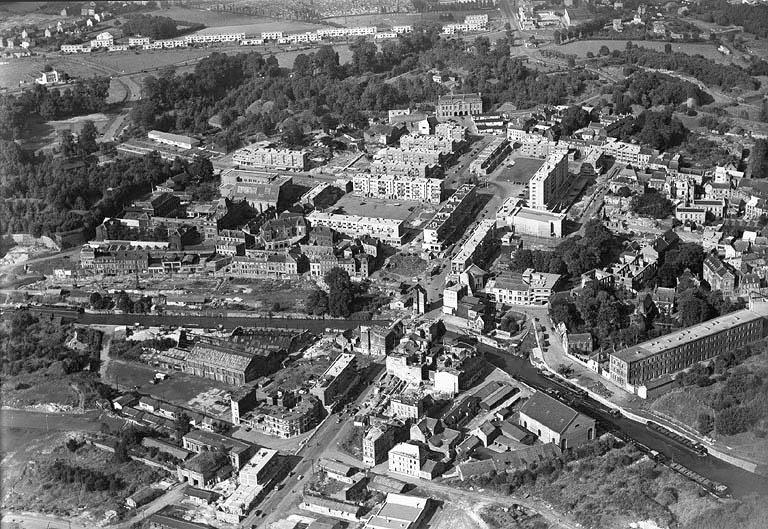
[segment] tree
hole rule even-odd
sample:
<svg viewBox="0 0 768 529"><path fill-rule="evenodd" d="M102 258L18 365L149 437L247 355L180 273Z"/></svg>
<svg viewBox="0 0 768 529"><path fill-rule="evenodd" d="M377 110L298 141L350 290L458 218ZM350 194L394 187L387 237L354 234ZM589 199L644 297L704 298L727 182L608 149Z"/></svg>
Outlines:
<svg viewBox="0 0 768 529"><path fill-rule="evenodd" d="M211 181L214 176L214 172L212 164L209 158L200 155L196 155L192 163L189 167L189 172L194 176L204 182Z"/></svg>
<svg viewBox="0 0 768 529"><path fill-rule="evenodd" d="M352 53L352 65L356 72L363 73L377 70L377 47L375 43L362 37L360 37L349 46Z"/></svg>
<svg viewBox="0 0 768 529"><path fill-rule="evenodd" d="M70 158L74 156L77 152L77 146L73 134L68 130L63 130L60 135L60 140L63 153L65 157Z"/></svg>
<svg viewBox="0 0 768 529"><path fill-rule="evenodd" d="M641 216L650 217L658 219L663 219L672 215L674 208L672 202L663 195L653 190L649 189L643 194L634 196L631 201L631 208L633 212Z"/></svg>
<svg viewBox="0 0 768 529"><path fill-rule="evenodd" d="M588 125L591 121L590 114L580 106L575 106L575 105L568 108L562 118L560 125L561 131L564 136L570 136L576 131Z"/></svg>
<svg viewBox="0 0 768 529"><path fill-rule="evenodd" d="M115 308L123 312L128 313L133 312L133 303L129 295L124 291L120 291L117 296L115 303Z"/></svg>
<svg viewBox="0 0 768 529"><path fill-rule="evenodd" d="M326 292L320 289L316 289L309 293L306 305L307 312L318 316L328 313L328 305L329 301Z"/></svg>
<svg viewBox="0 0 768 529"><path fill-rule="evenodd" d="M190 421L190 417L185 413L181 413L175 421L175 430L177 434L178 438L180 438L187 434L191 429Z"/></svg>
<svg viewBox="0 0 768 529"><path fill-rule="evenodd" d="M606 45L602 45L599 49L599 52L598 52L600 56L606 56L610 55L610 50Z"/></svg>
<svg viewBox="0 0 768 529"><path fill-rule="evenodd" d="M348 317L351 312L351 306L353 299L352 286L350 277L347 271L338 267L334 267L325 274L324 279L329 288L328 299L328 308L329 312L332 317Z"/></svg>
<svg viewBox="0 0 768 529"><path fill-rule="evenodd" d="M99 292L93 292L89 297L89 303L92 309L99 310L103 308L103 298Z"/></svg>
<svg viewBox="0 0 768 529"><path fill-rule="evenodd" d="M710 414L706 413L700 413L698 417L697 424L697 428L700 433L704 435L707 435L713 431L714 427L714 419Z"/></svg>
<svg viewBox="0 0 768 529"><path fill-rule="evenodd" d="M78 144L79 150L82 156L88 155L98 150L98 145L96 140L98 136L98 131L93 121L86 120L78 136Z"/></svg>
<svg viewBox="0 0 768 529"><path fill-rule="evenodd" d="M672 47L671 43L667 42L664 47L664 53L669 55L670 54L672 53Z"/></svg>
<svg viewBox="0 0 768 529"><path fill-rule="evenodd" d="M129 455L127 445L122 441L118 441L115 447L115 451L113 457L113 461L118 464L129 462L131 459Z"/></svg>

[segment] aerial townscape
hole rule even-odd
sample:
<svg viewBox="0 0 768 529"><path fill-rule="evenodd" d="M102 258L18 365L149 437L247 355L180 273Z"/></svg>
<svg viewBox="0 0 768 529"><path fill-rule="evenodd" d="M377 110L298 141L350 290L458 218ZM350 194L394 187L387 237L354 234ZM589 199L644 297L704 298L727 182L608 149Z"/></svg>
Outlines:
<svg viewBox="0 0 768 529"><path fill-rule="evenodd" d="M0 3L0 528L17 529L768 529L768 0L215 0L61 1Z"/></svg>

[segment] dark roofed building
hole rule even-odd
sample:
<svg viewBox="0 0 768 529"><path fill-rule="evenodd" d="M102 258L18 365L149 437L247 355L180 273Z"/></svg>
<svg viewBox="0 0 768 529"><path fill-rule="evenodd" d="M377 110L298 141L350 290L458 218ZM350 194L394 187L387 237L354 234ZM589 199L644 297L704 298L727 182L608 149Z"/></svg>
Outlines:
<svg viewBox="0 0 768 529"><path fill-rule="evenodd" d="M536 391L521 408L519 414L519 423L523 428L536 435L543 443L553 443L563 449L581 445L595 438L595 422L592 418L580 413L566 405L540 391Z"/></svg>

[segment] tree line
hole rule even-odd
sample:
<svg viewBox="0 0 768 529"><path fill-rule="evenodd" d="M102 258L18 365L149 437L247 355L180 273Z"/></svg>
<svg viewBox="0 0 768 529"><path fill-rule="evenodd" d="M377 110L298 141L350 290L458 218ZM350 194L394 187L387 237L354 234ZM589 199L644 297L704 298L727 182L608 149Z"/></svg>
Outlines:
<svg viewBox="0 0 768 529"><path fill-rule="evenodd" d="M16 143L0 140L0 221L0 233L24 233L52 235L58 232L84 228L90 237L105 217L116 217L130 201L151 191L152 187L172 176L171 163L165 161L155 152L139 157L119 157L109 164L101 166L92 158L75 167L66 167L62 162L47 154L36 155L25 152Z"/></svg>
<svg viewBox="0 0 768 529"><path fill-rule="evenodd" d="M114 475L107 474L78 465L72 465L61 460L58 460L48 467L48 474L50 478L61 483L81 486L86 492L105 491L115 492L124 488L125 484L122 479Z"/></svg>
<svg viewBox="0 0 768 529"><path fill-rule="evenodd" d="M714 101L711 96L692 83L657 72L638 70L626 78L623 83L617 84L614 89L614 103L618 98L617 92L624 98L629 98L621 102L625 108L630 104L636 104L647 108L662 105L672 105L676 106L686 103L688 99L692 99L697 106L705 105Z"/></svg>
<svg viewBox="0 0 768 529"><path fill-rule="evenodd" d="M760 82L754 78L744 69L738 66L720 64L701 55L690 55L680 52L661 52L639 46L632 46L622 51L616 50L609 56L601 60L607 65L619 65L628 64L683 73L691 76L709 86L717 86L725 90L731 90L738 87L748 90L754 90L760 87Z"/></svg>
<svg viewBox="0 0 768 529"><path fill-rule="evenodd" d="M154 40L175 38L185 33L196 31L205 27L203 24L193 24L185 22L179 22L168 17L143 14L132 14L127 16L126 22L122 25L122 29L125 35L138 35L149 37ZM183 29L178 28L183 25Z"/></svg>

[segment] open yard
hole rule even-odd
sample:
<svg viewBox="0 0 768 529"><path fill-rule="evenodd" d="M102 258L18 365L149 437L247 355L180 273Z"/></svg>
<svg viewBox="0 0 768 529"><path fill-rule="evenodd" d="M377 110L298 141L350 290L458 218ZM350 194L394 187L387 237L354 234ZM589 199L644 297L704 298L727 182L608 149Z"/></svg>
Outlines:
<svg viewBox="0 0 768 529"><path fill-rule="evenodd" d="M106 375L107 382L118 384L121 389L130 389L137 385L140 392L149 394L157 399L192 408L202 412L222 418L229 419L230 411L228 406L215 404L217 400L225 403L225 395L235 389L223 383L178 372L173 372L168 380L155 384L149 383L157 370L151 367L137 363L113 360L109 364Z"/></svg>
<svg viewBox="0 0 768 529"><path fill-rule="evenodd" d="M408 201L395 202L388 200L373 198L356 196L348 193L336 202L335 207L343 209L343 212L348 215L357 215L369 217L378 217L392 219L406 220L416 215L422 206L422 202Z"/></svg>
<svg viewBox="0 0 768 529"><path fill-rule="evenodd" d="M544 160L529 158L519 157L514 159L516 164L510 167L505 164L497 178L498 180L522 184L527 184L531 177L543 164Z"/></svg>

